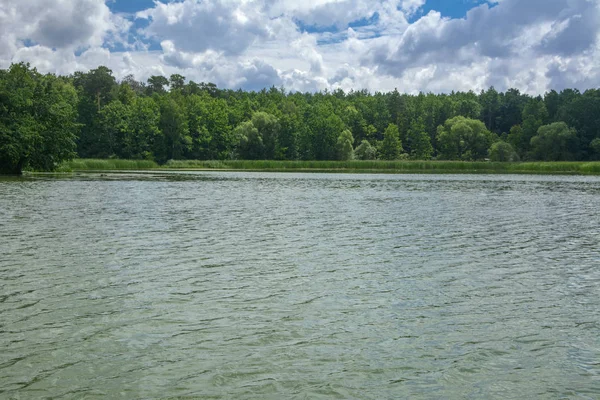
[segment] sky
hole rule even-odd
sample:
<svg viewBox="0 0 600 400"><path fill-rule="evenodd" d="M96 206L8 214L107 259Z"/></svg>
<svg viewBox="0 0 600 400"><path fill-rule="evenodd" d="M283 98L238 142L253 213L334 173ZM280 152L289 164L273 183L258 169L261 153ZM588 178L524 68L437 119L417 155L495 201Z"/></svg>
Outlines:
<svg viewBox="0 0 600 400"><path fill-rule="evenodd" d="M542 94L551 89L577 88L582 91L600 87L600 0L172 0L0 0L0 69L16 62L28 62L42 72L65 74L93 69L101 65L109 67L118 80L130 74L142 82L152 75L168 76L177 73L197 82L213 82L221 88L257 90L274 86L293 91L354 90L446 93L452 91L482 90L492 86L503 91L513 87L530 94Z"/></svg>

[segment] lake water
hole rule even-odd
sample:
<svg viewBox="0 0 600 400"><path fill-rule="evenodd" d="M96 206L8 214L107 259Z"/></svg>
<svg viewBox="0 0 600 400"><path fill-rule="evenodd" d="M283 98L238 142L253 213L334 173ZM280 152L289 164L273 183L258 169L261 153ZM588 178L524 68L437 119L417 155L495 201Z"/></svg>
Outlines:
<svg viewBox="0 0 600 400"><path fill-rule="evenodd" d="M398 399L600 399L600 177L453 175L374 175L193 172L156 174L81 174L62 178L47 176L0 180L0 398L157 398L185 396L231 399Z"/></svg>

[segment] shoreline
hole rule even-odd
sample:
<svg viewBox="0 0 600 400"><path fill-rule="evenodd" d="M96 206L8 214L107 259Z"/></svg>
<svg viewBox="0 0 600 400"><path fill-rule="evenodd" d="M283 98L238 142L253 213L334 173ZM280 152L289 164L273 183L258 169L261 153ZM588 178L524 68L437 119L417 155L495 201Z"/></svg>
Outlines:
<svg viewBox="0 0 600 400"><path fill-rule="evenodd" d="M600 161L592 162L524 162L510 163L488 162L438 161L271 161L232 160L226 161L212 161L184 160L170 161L164 165L159 165L151 161L137 160L122 160L76 159L61 164L54 174L82 172L114 173L123 172L158 172L181 171L259 172L322 173L400 174L511 174L522 175L526 174L541 175L600 175ZM42 174L39 172L31 171L26 174Z"/></svg>

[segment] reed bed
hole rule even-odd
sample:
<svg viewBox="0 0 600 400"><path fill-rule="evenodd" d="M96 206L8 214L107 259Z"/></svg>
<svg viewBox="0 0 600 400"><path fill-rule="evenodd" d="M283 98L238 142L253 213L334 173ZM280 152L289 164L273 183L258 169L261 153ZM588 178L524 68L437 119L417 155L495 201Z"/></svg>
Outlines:
<svg viewBox="0 0 600 400"><path fill-rule="evenodd" d="M172 160L161 167L176 169L208 169L243 170L300 171L365 172L392 172L405 173L409 172L420 173L506 173L529 174L591 174L600 175L600 162L533 162L511 163L489 162L437 161L385 161L381 160L371 161L285 161L263 160L228 160L222 161Z"/></svg>
<svg viewBox="0 0 600 400"><path fill-rule="evenodd" d="M64 162L59 166L58 171L60 172L83 171L103 171L126 170L144 170L158 168L158 164L156 162L147 160L136 160L114 159L75 159L73 160Z"/></svg>
<svg viewBox="0 0 600 400"><path fill-rule="evenodd" d="M511 163L489 162L437 161L386 161L382 160L368 161L353 160L349 161L291 161L257 160L171 160L160 166L153 161L141 160L97 159L77 159L63 163L58 170L63 172L78 171L148 170L153 169L224 170L272 171L358 172L420 173L486 173L529 174L567 174L600 175L600 162L529 162Z"/></svg>

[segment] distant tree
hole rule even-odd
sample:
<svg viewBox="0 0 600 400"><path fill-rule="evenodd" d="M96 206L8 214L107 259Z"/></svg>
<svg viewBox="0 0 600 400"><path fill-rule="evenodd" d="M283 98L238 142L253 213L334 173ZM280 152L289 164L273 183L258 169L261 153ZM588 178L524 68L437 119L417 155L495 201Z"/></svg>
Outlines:
<svg viewBox="0 0 600 400"><path fill-rule="evenodd" d="M253 114L251 122L258 131L264 147L264 153L263 157L266 159L274 159L279 149L279 142L280 124L278 119L274 115L264 112L257 112Z"/></svg>
<svg viewBox="0 0 600 400"><path fill-rule="evenodd" d="M591 152L593 159L598 160L600 160L600 138L597 138L591 141L589 148L590 147Z"/></svg>
<svg viewBox="0 0 600 400"><path fill-rule="evenodd" d="M185 84L185 77L179 74L172 74L169 79L169 83L171 90L179 90L184 88Z"/></svg>
<svg viewBox="0 0 600 400"><path fill-rule="evenodd" d="M259 160L264 158L264 144L261 136L258 130L251 121L244 122L234 129L234 136L239 138L239 154L242 159Z"/></svg>
<svg viewBox="0 0 600 400"><path fill-rule="evenodd" d="M79 129L76 119L77 93L72 85L52 75L41 75L27 64L12 64L8 71L0 71L0 172L20 174L24 168L48 171L54 170L60 162L73 158L75 154L75 139Z"/></svg>
<svg viewBox="0 0 600 400"><path fill-rule="evenodd" d="M307 124L306 128L303 132L304 136L301 140L301 144L309 147L301 153L306 154L308 159L325 160L333 160L337 159L336 143L339 136L345 128L343 121L334 111L332 106L325 101L320 101L313 107L308 109L307 118Z"/></svg>
<svg viewBox="0 0 600 400"><path fill-rule="evenodd" d="M169 81L166 77L158 75L159 76L155 75L150 77L147 81L148 85L147 88L150 94L155 93L163 93L167 90L164 87L169 85Z"/></svg>
<svg viewBox="0 0 600 400"><path fill-rule="evenodd" d="M181 159L190 149L193 141L189 135L189 128L184 109L173 99L168 96L161 98L159 127L161 133L159 137L161 139L154 142L158 161L163 162L172 159Z"/></svg>
<svg viewBox="0 0 600 400"><path fill-rule="evenodd" d="M125 151L134 159L154 159L155 155L152 151L155 143L161 134L159 127L160 121L160 106L150 97L137 97L131 106L130 118L128 125L128 134Z"/></svg>
<svg viewBox="0 0 600 400"><path fill-rule="evenodd" d="M514 162L519 161L519 157L513 147L509 143L502 141L498 141L493 143L490 149L489 154L490 160L496 162Z"/></svg>
<svg viewBox="0 0 600 400"><path fill-rule="evenodd" d="M441 159L456 160L480 160L486 158L488 154L488 150L494 140L494 135L487 130L484 124L480 121L460 116L447 120L445 124L438 127L438 152Z"/></svg>
<svg viewBox="0 0 600 400"><path fill-rule="evenodd" d="M422 118L418 118L412 122L407 135L407 142L410 152L410 156L412 159L425 160L431 159L433 152L433 147L432 147L429 134L425 131L425 127Z"/></svg>
<svg viewBox="0 0 600 400"><path fill-rule="evenodd" d="M122 85L126 85L130 87L137 96L140 96L144 94L146 86L144 82L137 81L133 75L129 74L122 79L121 84Z"/></svg>
<svg viewBox="0 0 600 400"><path fill-rule="evenodd" d="M354 159L354 152L353 145L354 139L350 130L344 130L340 135L337 140L337 146L336 144L338 155L338 159L343 161L350 160Z"/></svg>
<svg viewBox="0 0 600 400"><path fill-rule="evenodd" d="M548 113L544 102L540 99L531 99L526 105L523 111L523 116L522 131L520 137L520 141L517 145L516 148L521 150L521 155L526 158L530 158L528 154L531 150L531 140L537 133L539 128L547 122L548 118Z"/></svg>
<svg viewBox="0 0 600 400"><path fill-rule="evenodd" d="M575 159L578 139L576 130L568 127L566 123L562 122L558 122L542 126L538 130L538 134L531 139L531 147L534 158L538 160L549 161L570 161Z"/></svg>
<svg viewBox="0 0 600 400"><path fill-rule="evenodd" d="M385 160L393 160L398 159L400 155L403 151L402 144L399 137L399 131L397 125L393 124L389 124L387 128L384 133L384 139L381 145L381 151L380 149L381 158Z"/></svg>
<svg viewBox="0 0 600 400"><path fill-rule="evenodd" d="M101 128L101 134L98 138L101 143L101 147L105 153L100 154L102 158L109 157L116 155L121 158L132 158L132 155L126 150L129 146L128 142L130 137L129 131L130 109L119 100L114 100L105 106L100 112L98 116L98 124Z"/></svg>
<svg viewBox="0 0 600 400"><path fill-rule="evenodd" d="M500 97L498 93L492 85L486 92L482 91L480 95L480 102L482 106L482 118L485 123L488 130L493 132L496 128L496 119L499 113L500 103Z"/></svg>
<svg viewBox="0 0 600 400"><path fill-rule="evenodd" d="M373 146L366 140L362 140L361 144L355 149L354 154L356 159L363 160L375 160L377 157L377 149Z"/></svg>

